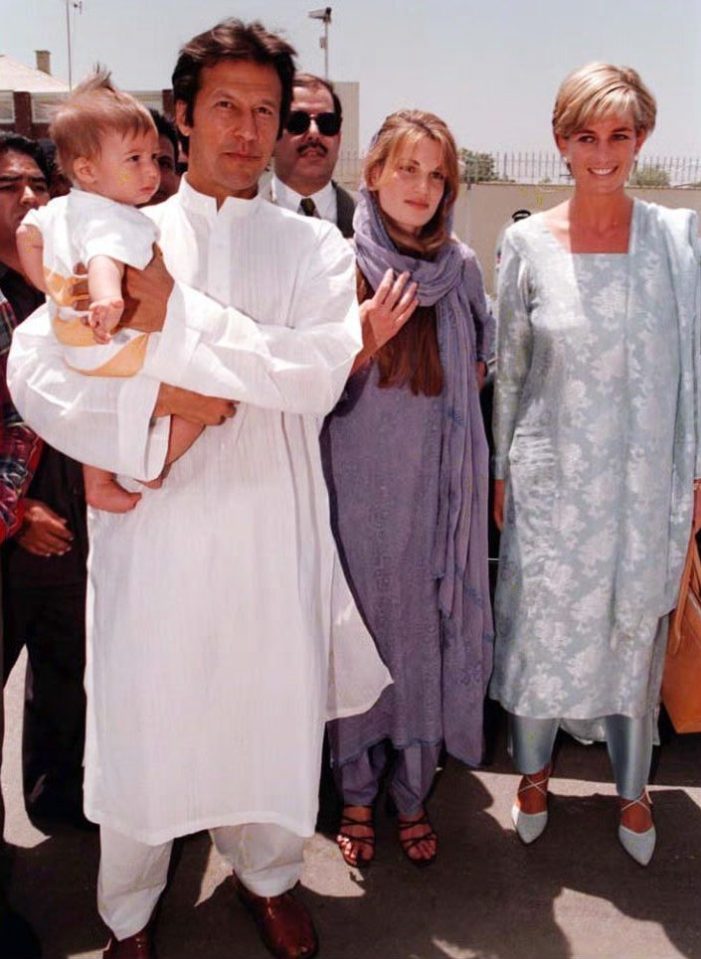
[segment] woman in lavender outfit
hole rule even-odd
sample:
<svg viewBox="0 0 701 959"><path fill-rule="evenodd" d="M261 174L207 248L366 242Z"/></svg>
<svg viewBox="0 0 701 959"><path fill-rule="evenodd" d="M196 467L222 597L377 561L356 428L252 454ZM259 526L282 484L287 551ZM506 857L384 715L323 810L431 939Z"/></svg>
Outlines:
<svg viewBox="0 0 701 959"><path fill-rule="evenodd" d="M326 424L322 445L336 538L351 589L395 682L367 714L333 722L329 730L336 779L345 804L337 842L347 864L367 866L374 855L373 807L381 774L392 754L389 790L399 812L399 840L410 862L423 866L435 860L438 841L424 809L441 748L472 766L481 760L483 700L491 668L492 626L487 567L487 449L478 396L490 344L491 326L479 267L472 251L451 236L451 217L459 182L455 142L445 123L430 113L404 110L387 118L370 147L354 221L364 342L343 398Z"/></svg>

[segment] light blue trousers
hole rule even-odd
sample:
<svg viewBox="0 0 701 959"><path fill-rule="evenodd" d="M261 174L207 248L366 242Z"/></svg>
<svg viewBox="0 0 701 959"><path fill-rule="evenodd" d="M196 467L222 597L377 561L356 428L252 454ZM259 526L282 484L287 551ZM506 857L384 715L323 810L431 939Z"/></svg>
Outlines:
<svg viewBox="0 0 701 959"><path fill-rule="evenodd" d="M633 718L621 715L611 715L603 718L607 747L612 765L618 793L622 798L633 800L639 797L647 784L651 764L654 728L654 710L639 718ZM558 718L536 719L509 714L510 751L517 771L523 775L531 775L541 770L549 763L560 722Z"/></svg>

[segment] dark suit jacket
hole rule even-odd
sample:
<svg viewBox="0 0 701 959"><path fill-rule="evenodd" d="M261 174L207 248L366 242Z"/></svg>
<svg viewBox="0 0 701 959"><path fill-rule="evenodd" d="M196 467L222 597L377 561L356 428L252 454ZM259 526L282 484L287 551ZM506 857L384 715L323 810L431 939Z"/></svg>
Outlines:
<svg viewBox="0 0 701 959"><path fill-rule="evenodd" d="M347 238L352 238L354 234L353 225L353 216L356 204L354 199L351 194L339 185L333 182L337 198L337 225L343 236Z"/></svg>

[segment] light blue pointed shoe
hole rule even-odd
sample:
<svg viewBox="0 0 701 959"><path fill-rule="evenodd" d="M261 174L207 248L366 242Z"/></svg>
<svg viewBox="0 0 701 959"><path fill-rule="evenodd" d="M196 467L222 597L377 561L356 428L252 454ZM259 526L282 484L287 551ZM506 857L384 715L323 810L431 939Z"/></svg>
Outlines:
<svg viewBox="0 0 701 959"><path fill-rule="evenodd" d="M656 832L654 824L644 832L637 832L619 824L618 831L618 838L625 851L637 862L643 866L647 866L652 858L656 843ZM639 805L650 811L650 801L645 790L640 797L625 804L620 810L621 815L629 808L635 805Z"/></svg>
<svg viewBox="0 0 701 959"><path fill-rule="evenodd" d="M533 814L525 813L516 801L511 809L511 817L519 838L526 844L531 844L541 836L547 826L548 818L548 810ZM546 768L547 772L543 779L535 780L526 774L523 778L527 781L518 790L517 797L530 789L535 789L547 799L547 787L551 770L549 764Z"/></svg>
<svg viewBox="0 0 701 959"><path fill-rule="evenodd" d="M510 813L517 833L520 839L526 844L530 844L540 837L547 825L548 817L547 811L534 814L525 814L515 802Z"/></svg>

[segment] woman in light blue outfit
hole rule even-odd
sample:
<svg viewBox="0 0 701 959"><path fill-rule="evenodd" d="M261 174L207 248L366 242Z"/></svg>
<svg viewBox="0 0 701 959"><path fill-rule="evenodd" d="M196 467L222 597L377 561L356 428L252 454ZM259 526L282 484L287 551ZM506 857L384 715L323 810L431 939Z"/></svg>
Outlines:
<svg viewBox="0 0 701 959"><path fill-rule="evenodd" d="M495 518L503 527L496 605L497 643L491 693L510 714L510 735L515 766L523 774L512 816L523 841L533 842L545 829L552 746L560 725L581 737L606 739L620 798L619 841L638 862L647 864L654 850L655 832L646 788L667 633L667 615L674 606L692 523L701 513L694 505L695 478L701 474L698 461L699 263L695 214L687 210L670 210L627 197L624 187L641 146L655 125L655 100L633 70L594 63L571 74L560 87L553 116L555 138L576 185L572 199L507 230L500 269L498 355L495 394Z"/></svg>

